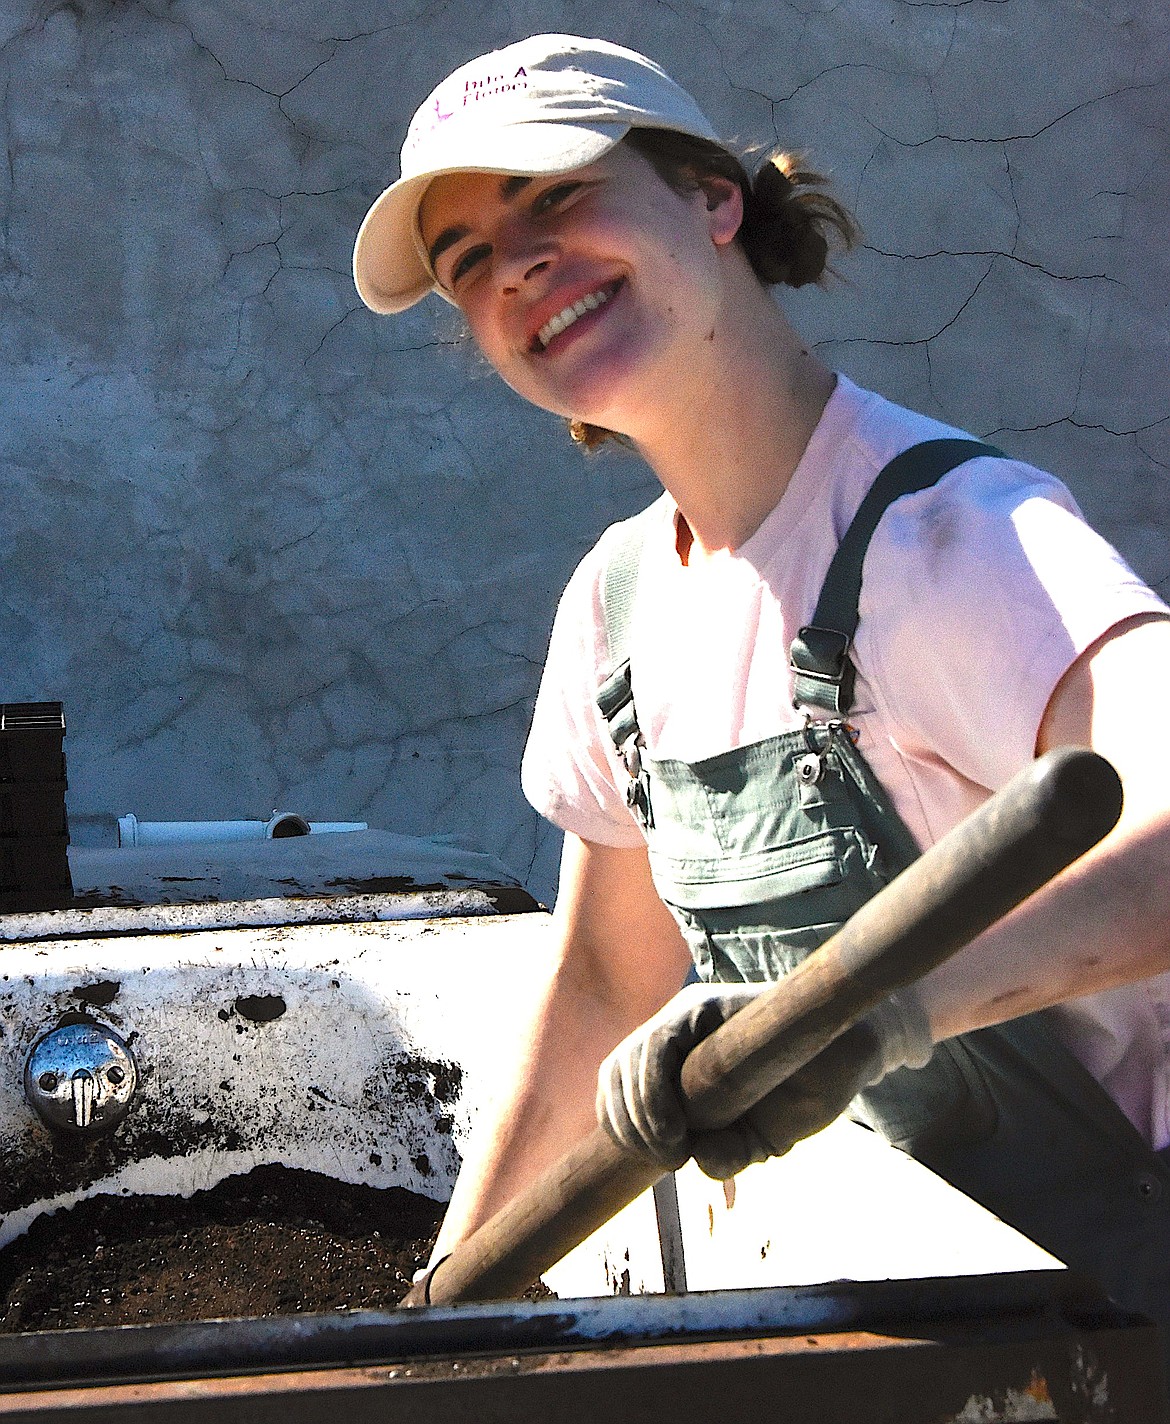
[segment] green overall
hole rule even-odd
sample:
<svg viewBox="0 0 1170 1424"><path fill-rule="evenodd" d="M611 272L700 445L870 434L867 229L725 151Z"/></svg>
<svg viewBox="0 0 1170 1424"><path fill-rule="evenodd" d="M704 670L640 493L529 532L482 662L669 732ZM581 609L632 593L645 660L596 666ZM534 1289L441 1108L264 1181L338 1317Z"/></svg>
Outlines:
<svg viewBox="0 0 1170 1424"><path fill-rule="evenodd" d="M790 649L795 705L805 711L806 726L694 763L648 757L639 731L627 648L645 520L632 518L606 572L604 599L611 674L596 699L628 773L627 801L645 831L654 886L681 926L701 979L718 982L769 981L785 975L920 852L908 830L859 752L845 718L852 703L854 669L848 654L857 625L863 561L873 530L894 498L932 485L951 469L975 455L1000 453L972 440L925 441L897 457L881 471L836 550L811 625L801 630ZM855 1101L853 1114L1069 1265L1091 1274L1118 1301L1170 1325L1170 1169L1055 1034L1046 1014L1037 1014L940 1043L926 1068L895 1072Z"/></svg>

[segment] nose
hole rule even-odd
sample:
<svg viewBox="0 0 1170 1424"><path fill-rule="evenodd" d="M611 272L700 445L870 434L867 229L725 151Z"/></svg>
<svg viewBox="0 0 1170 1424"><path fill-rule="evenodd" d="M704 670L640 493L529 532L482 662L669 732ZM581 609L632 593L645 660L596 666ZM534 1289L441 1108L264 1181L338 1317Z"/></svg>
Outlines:
<svg viewBox="0 0 1170 1424"><path fill-rule="evenodd" d="M523 289L526 284L553 265L557 257L557 245L548 235L535 232L529 227L515 224L509 232L499 234L495 254L495 274L500 291L505 294L513 294Z"/></svg>

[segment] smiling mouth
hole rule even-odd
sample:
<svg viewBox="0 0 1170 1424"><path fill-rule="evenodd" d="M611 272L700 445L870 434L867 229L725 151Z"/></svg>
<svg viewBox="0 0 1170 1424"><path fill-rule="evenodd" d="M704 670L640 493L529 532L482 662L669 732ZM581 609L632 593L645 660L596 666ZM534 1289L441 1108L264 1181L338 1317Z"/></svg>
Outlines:
<svg viewBox="0 0 1170 1424"><path fill-rule="evenodd" d="M538 330L533 340L532 349L536 351L544 351L552 339L571 326L582 317L607 303L617 291L621 284L620 279L582 297L553 316Z"/></svg>

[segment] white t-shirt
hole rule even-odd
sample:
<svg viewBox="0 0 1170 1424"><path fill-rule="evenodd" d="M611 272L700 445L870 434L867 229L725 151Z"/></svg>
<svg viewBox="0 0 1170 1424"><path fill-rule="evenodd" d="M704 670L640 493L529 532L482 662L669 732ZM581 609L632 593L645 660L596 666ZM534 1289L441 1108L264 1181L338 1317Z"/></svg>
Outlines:
<svg viewBox="0 0 1170 1424"><path fill-rule="evenodd" d="M883 516L866 557L853 659L859 675L849 720L858 730L858 746L921 847L931 845L1032 758L1042 716L1059 679L1080 654L1121 619L1167 607L1083 521L1069 492L1053 476L1019 462L981 457L959 466L930 489L900 498ZM831 556L874 478L889 460L916 441L963 433L898 407L841 377L780 503L742 547L684 566L676 553L676 506L664 495L650 518L634 606L630 646L639 721L650 757L697 761L801 725L793 704L787 647L799 628L810 621ZM609 670L601 602L604 570L618 534L610 529L576 569L558 610L523 766L524 793L540 814L583 838L614 846L638 846L644 836L624 803L626 777L593 699ZM1170 1143L1170 973L1062 1007L1068 1043L1156 1148Z"/></svg>

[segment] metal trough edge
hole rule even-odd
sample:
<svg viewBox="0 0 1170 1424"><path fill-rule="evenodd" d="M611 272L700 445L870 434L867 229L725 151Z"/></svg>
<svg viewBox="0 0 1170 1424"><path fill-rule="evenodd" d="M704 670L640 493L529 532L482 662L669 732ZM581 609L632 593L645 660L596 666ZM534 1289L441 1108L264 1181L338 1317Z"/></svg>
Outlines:
<svg viewBox="0 0 1170 1424"><path fill-rule="evenodd" d="M1141 1320L1106 1301L1091 1281L1064 1270L978 1276L703 1292L680 1296L640 1296L458 1306L407 1311L345 1312L52 1331L0 1336L0 1389L18 1391L68 1386L214 1377L294 1369L369 1366L401 1361L537 1351L569 1352L607 1346L628 1346L772 1336L865 1332L939 1341L981 1330L1012 1338L1138 1324Z"/></svg>

